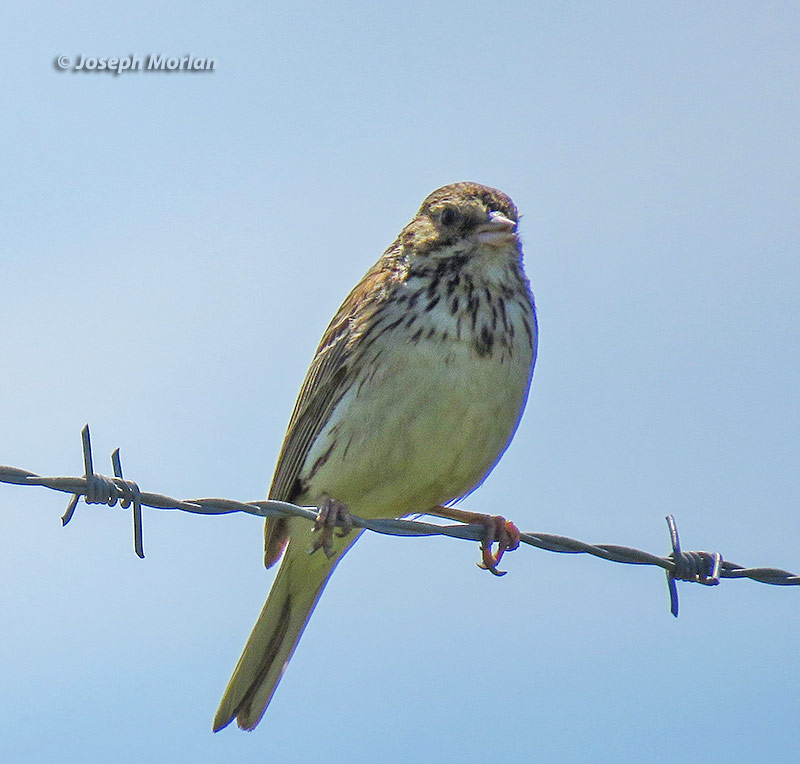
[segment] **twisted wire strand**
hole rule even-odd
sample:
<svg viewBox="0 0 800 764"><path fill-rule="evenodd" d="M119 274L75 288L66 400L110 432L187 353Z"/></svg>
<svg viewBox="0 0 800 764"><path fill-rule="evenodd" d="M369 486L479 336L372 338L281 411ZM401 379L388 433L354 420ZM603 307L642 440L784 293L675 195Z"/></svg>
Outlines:
<svg viewBox="0 0 800 764"><path fill-rule="evenodd" d="M19 468L0 465L0 483L39 486L72 495L61 522L64 526L72 519L80 497L88 504L120 505L124 508L133 507L134 547L137 556L144 558L142 534L142 507L166 510L176 510L206 515L219 515L240 512L265 517L301 517L313 522L317 516L317 510L280 501L270 500L243 502L222 498L176 499L162 494L142 491L135 482L124 479L118 449L112 453L114 478L94 473L89 430L88 425L81 430L85 473L80 477L47 477ZM717 552L682 551L674 517L670 515L667 519L673 551L665 558L632 547L608 544L591 544L564 536L544 533L521 533L521 542L546 551L567 554L587 554L612 562L660 567L665 571L669 588L672 615L678 616L677 580L712 586L718 585L723 578L736 579L747 578L761 583L782 586L800 586L800 576L774 567L749 568L726 560ZM366 519L351 514L352 525L385 535L398 536L441 536L482 542L486 532L484 526L476 524L441 525L415 520L385 519Z"/></svg>

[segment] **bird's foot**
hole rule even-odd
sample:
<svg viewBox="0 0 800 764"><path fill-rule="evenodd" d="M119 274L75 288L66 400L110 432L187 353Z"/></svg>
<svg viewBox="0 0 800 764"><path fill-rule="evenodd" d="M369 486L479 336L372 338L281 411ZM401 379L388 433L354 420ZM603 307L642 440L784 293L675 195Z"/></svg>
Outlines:
<svg viewBox="0 0 800 764"><path fill-rule="evenodd" d="M437 506L428 513L470 524L479 524L485 528L485 533L481 543L482 562L477 565L497 576L505 575L505 571L501 571L497 567L505 552L514 550L519 547L521 535L516 525L502 516L471 512L450 507ZM497 552L493 554L492 547L497 542Z"/></svg>
<svg viewBox="0 0 800 764"><path fill-rule="evenodd" d="M313 531L315 535L307 553L312 554L321 548L329 559L334 556L333 540L335 528L340 527L336 535L341 538L352 532L353 526L347 506L326 494L320 500L317 506L318 513L314 525Z"/></svg>
<svg viewBox="0 0 800 764"><path fill-rule="evenodd" d="M482 562L477 565L497 576L505 575L506 571L499 570L497 566L506 551L513 551L519 547L521 534L515 524L501 516L495 516L485 515L479 522L485 526L486 533L481 542ZM497 552L493 553L492 548L495 541L497 545Z"/></svg>

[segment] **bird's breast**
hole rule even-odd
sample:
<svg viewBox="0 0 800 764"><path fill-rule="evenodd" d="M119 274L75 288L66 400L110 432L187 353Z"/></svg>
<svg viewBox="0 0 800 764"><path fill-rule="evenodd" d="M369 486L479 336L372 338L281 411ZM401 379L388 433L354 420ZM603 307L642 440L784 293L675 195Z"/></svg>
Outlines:
<svg viewBox="0 0 800 764"><path fill-rule="evenodd" d="M400 331L387 332L382 342L373 343L370 354L355 360L352 381L313 446L300 473L311 501L324 492L349 505L354 513L369 516L396 516L425 510L468 493L483 480L510 442L526 402L532 370L534 345L528 341L524 324L525 305L519 306L518 315L511 310L506 320L515 328L517 341L495 338L488 349L474 341L480 334L480 315L475 321L462 311L460 332L455 312L431 311Z"/></svg>

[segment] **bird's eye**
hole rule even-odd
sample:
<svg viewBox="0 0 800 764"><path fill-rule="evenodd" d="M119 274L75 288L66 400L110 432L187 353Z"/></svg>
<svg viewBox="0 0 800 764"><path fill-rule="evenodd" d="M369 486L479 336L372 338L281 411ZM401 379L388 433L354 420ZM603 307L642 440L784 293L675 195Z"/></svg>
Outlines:
<svg viewBox="0 0 800 764"><path fill-rule="evenodd" d="M448 227L452 227L458 220L460 216L458 210L452 206L447 206L440 212L440 221L443 226Z"/></svg>

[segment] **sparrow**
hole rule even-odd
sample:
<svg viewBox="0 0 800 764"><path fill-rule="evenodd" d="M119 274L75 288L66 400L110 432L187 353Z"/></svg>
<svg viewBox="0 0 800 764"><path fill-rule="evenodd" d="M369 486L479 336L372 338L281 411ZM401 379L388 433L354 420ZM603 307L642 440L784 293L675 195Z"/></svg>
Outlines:
<svg viewBox="0 0 800 764"><path fill-rule="evenodd" d="M469 181L440 187L425 199L416 215L346 298L322 337L300 391L278 460L268 497L319 509L316 524L301 518L268 518L265 530L265 565L282 562L268 597L221 700L212 728L217 732L235 719L241 729L252 730L260 722L325 586L339 561L361 534L348 525L349 512L367 518L394 518L424 513L483 525L486 530L482 546L482 566L499 575L497 565L503 552L519 545L519 531L502 517L464 511L448 505L472 492L493 469L514 435L527 400L537 351L537 324L533 297L523 268L517 209L511 199L499 190Z"/></svg>

